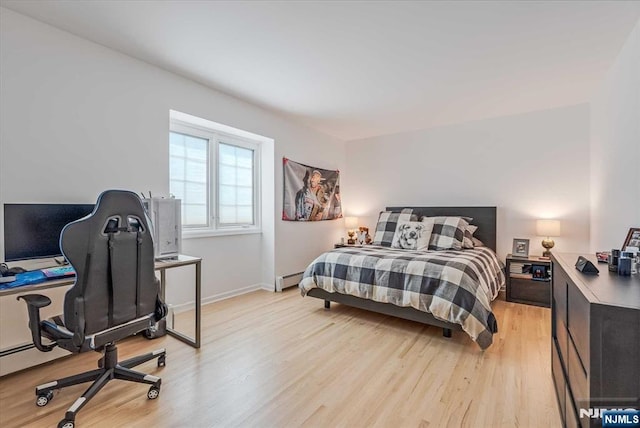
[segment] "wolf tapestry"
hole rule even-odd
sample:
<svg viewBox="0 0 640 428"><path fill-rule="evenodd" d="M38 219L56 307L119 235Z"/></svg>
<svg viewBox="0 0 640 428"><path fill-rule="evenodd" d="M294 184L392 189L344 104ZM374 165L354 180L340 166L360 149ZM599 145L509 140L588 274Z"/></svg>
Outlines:
<svg viewBox="0 0 640 428"><path fill-rule="evenodd" d="M326 170L302 164L283 158L284 187L282 219L288 221L309 221L332 220L342 217L340 194L339 171Z"/></svg>

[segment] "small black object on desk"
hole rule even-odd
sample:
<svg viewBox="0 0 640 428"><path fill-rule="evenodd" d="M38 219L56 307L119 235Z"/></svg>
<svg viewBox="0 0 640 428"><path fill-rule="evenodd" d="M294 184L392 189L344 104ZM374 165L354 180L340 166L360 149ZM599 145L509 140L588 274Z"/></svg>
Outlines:
<svg viewBox="0 0 640 428"><path fill-rule="evenodd" d="M9 269L8 268L7 275L15 275L27 272L27 270L21 267L14 267Z"/></svg>
<svg viewBox="0 0 640 428"><path fill-rule="evenodd" d="M631 271L632 259L628 257L620 257L618 260L618 269L617 271L618 275L623 276L629 276L631 275Z"/></svg>
<svg viewBox="0 0 640 428"><path fill-rule="evenodd" d="M577 260L575 265L576 269L585 274L595 275L599 274L599 271L594 264L582 256L579 256Z"/></svg>
<svg viewBox="0 0 640 428"><path fill-rule="evenodd" d="M0 277L13 277L13 280L15 280L15 275L20 274L25 272L27 271L23 268L19 267L15 267L9 268L5 263L1 263L3 264L0 264ZM2 282L10 282L6 280Z"/></svg>
<svg viewBox="0 0 640 428"><path fill-rule="evenodd" d="M618 260L620 256L620 250L614 249L612 249L608 260L608 267L610 271L617 272L618 268Z"/></svg>

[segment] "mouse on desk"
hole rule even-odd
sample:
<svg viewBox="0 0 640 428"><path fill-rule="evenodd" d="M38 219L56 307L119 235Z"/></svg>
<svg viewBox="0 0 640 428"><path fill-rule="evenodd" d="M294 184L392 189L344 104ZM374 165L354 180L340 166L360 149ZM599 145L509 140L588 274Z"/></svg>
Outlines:
<svg viewBox="0 0 640 428"><path fill-rule="evenodd" d="M8 269L6 275L13 276L17 275L18 274L25 273L26 271L26 269L19 267L13 267Z"/></svg>
<svg viewBox="0 0 640 428"><path fill-rule="evenodd" d="M15 275L19 273L23 273L27 271L23 268L17 267L10 268L4 263L0 263L0 283L12 282L16 279Z"/></svg>

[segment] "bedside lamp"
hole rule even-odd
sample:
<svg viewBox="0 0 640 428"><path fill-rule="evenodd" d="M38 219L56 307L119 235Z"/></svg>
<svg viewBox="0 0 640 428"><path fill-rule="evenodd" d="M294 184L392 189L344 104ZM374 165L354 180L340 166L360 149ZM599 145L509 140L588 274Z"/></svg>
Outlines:
<svg viewBox="0 0 640 428"><path fill-rule="evenodd" d="M356 243L355 238L355 233L356 233L355 229L357 228L358 224L358 218L356 217L345 217L345 227L346 227L349 238L347 242L348 244L352 245Z"/></svg>
<svg viewBox="0 0 640 428"><path fill-rule="evenodd" d="M541 256L548 258L550 255L550 249L554 247L555 244L551 237L556 237L560 236L560 220L555 220L542 219L536 221L536 227L537 235L546 237L542 242L542 246L546 249Z"/></svg>

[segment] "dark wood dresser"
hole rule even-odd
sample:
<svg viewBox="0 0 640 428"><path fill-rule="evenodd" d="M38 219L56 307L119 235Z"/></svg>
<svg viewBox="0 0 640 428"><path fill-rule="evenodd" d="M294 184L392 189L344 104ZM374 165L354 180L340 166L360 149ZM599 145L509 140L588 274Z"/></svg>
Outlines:
<svg viewBox="0 0 640 428"><path fill-rule="evenodd" d="M584 255L601 270L599 275L584 275L574 267L579 254L552 254L552 290L551 294L552 324L552 370L561 417L566 427L602 427L602 422L599 417L601 409L640 409L640 274L624 277L609 271L606 264L597 265L595 256Z"/></svg>

